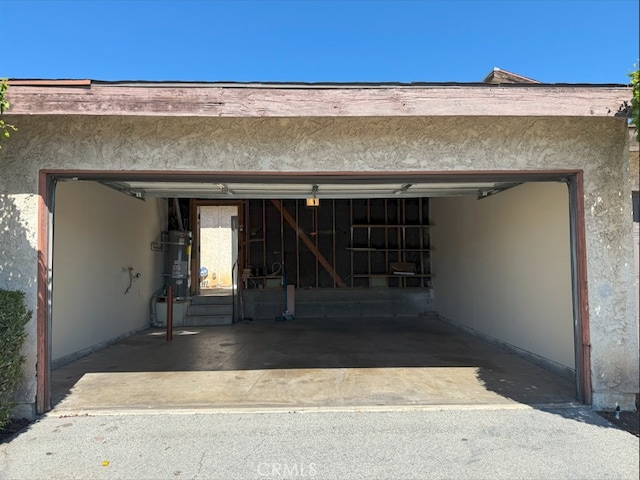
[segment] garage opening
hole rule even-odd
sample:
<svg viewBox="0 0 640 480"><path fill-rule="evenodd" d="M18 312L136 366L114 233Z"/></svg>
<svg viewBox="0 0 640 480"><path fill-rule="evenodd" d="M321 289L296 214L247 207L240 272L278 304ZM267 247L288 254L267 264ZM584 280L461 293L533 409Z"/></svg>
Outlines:
<svg viewBox="0 0 640 480"><path fill-rule="evenodd" d="M559 403L576 399L576 336L573 244L569 192L560 178L474 178L450 176L444 181L417 177L281 177L268 182L263 177L202 179L112 177L91 175L57 183L54 213L51 336L53 401L73 407L71 391L110 391L115 400L138 385L136 405L164 400L185 406L343 406L408 405L486 402ZM176 336L169 346L163 339L167 307L172 308ZM185 292L168 305L165 285L174 282ZM182 253L169 254L172 244L181 242ZM106 399L87 396L99 405Z"/></svg>

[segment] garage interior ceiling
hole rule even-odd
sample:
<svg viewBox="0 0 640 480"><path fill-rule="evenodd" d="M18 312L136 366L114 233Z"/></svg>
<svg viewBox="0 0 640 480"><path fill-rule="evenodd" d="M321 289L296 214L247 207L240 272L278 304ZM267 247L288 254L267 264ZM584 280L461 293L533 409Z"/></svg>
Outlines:
<svg viewBox="0 0 640 480"><path fill-rule="evenodd" d="M399 197L439 197L472 196L483 198L516 186L520 183L487 181L479 182L445 182L441 183L425 182L412 183L408 181L400 182L382 183L363 180L351 179L349 183L336 181L318 183L278 182L268 183L263 178L259 181L217 182L151 181L102 181L105 185L137 198L143 199L149 197L173 198L232 199L301 199L313 197L321 199L388 198Z"/></svg>

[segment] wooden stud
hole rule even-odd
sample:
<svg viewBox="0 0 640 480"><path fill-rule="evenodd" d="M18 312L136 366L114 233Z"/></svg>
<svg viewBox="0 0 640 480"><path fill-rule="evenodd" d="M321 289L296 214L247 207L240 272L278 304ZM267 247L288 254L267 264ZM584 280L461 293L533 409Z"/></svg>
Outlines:
<svg viewBox="0 0 640 480"><path fill-rule="evenodd" d="M196 202L196 199L191 198L189 201L189 226L192 233L192 239L191 256L190 260L191 264L191 284L189 290L191 295L198 295L200 291L199 273L198 268L200 261L199 259L200 255L199 223L198 219L199 215L199 206Z"/></svg>
<svg viewBox="0 0 640 480"><path fill-rule="evenodd" d="M388 228L385 228L384 231L385 251L385 268L388 272L389 266L389 253L388 232ZM385 225L388 225L388 201L385 197L384 202L384 217ZM388 280L387 283L388 285Z"/></svg>
<svg viewBox="0 0 640 480"><path fill-rule="evenodd" d="M350 247L352 248L354 245L354 237L353 222L354 224L353 215L353 200L349 198L349 207L350 229ZM354 251L350 249L350 280L351 288L355 287L354 286Z"/></svg>
<svg viewBox="0 0 640 480"><path fill-rule="evenodd" d="M315 235L314 237L316 250L319 251L319 237L318 233L319 229L318 220L319 222L318 213L318 208L314 207L311 212L315 228ZM315 265L315 288L319 288L319 268L318 259L316 256ZM331 266L333 270L333 265L331 265Z"/></svg>
<svg viewBox="0 0 640 480"><path fill-rule="evenodd" d="M251 239L250 235L251 229L250 203L248 199L245 203L245 217L246 221L244 223L245 227L246 248L246 252L245 261L243 264L243 269L249 268L249 264L251 256Z"/></svg>
<svg viewBox="0 0 640 480"><path fill-rule="evenodd" d="M262 247L263 259L262 266L267 267L267 250L266 239L267 235L266 228L266 204L265 200L262 200Z"/></svg>
<svg viewBox="0 0 640 480"><path fill-rule="evenodd" d="M285 266L285 262L284 239L284 223L283 219L282 210L280 212L280 227L281 243L280 254L281 258L280 262L281 266L281 274L283 278L283 281L286 274L284 271ZM286 285L283 286L286 288Z"/></svg>
<svg viewBox="0 0 640 480"><path fill-rule="evenodd" d="M307 247L316 257L321 264L335 280L339 286L345 288L347 287L343 280L339 277L331 265L321 253L316 249L314 244L304 232L299 227L294 217L284 208L279 200L272 199L271 201L276 208L281 212L284 218L292 227L298 236Z"/></svg>
<svg viewBox="0 0 640 480"><path fill-rule="evenodd" d="M367 244L368 248L367 257L367 269L369 275L373 274L372 273L372 269L371 262L372 264L371 251L371 227L368 227L368 233ZM367 218L367 222L370 226L371 222L371 200L366 198ZM369 279L369 286L371 286L371 282Z"/></svg>
<svg viewBox="0 0 640 480"><path fill-rule="evenodd" d="M296 235L296 285L300 287L300 256L299 241L299 237L300 236ZM296 200L296 205L295 218L296 224L299 224L299 200Z"/></svg>
<svg viewBox="0 0 640 480"><path fill-rule="evenodd" d="M238 294L240 300L238 306L240 310L235 316L241 320L244 320L244 313L243 309L244 301L244 283L242 277L242 272L245 265L246 265L247 251L249 244L248 239L247 218L248 220L247 210L248 200L243 200L237 208L238 214L238 247L237 270L236 278ZM235 322L236 318L232 320Z"/></svg>
<svg viewBox="0 0 640 480"><path fill-rule="evenodd" d="M423 198L418 198L418 212L419 224L423 225ZM424 249L424 229L419 227L419 243L418 245L420 249ZM420 269L419 273L422 274L426 273L424 270L424 252L419 252L420 260ZM423 287L425 286L425 279L421 276L420 282L420 286Z"/></svg>
<svg viewBox="0 0 640 480"><path fill-rule="evenodd" d="M334 271L336 268L336 214L336 210L335 199L332 199L332 243L333 261L333 265ZM336 281L334 277L333 282L333 287L336 288Z"/></svg>
<svg viewBox="0 0 640 480"><path fill-rule="evenodd" d="M402 236L401 227L396 227L396 233L397 243L399 251L398 252L398 261L404 261L404 254L402 250L404 246L402 242ZM397 220L398 224L404 224L404 218L403 214L402 205L403 200L399 199L397 203ZM398 287L402 287L403 283L401 278L398 278Z"/></svg>

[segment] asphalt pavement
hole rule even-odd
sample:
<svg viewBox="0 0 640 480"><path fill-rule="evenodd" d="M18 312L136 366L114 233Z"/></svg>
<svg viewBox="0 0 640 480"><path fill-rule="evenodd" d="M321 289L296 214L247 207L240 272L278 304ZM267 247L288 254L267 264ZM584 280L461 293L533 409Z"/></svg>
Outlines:
<svg viewBox="0 0 640 480"><path fill-rule="evenodd" d="M0 479L12 479L323 479L632 479L637 480L639 471L639 438L616 428L586 407L536 409L519 405L515 407L440 408L384 410L236 412L176 411L155 411L89 416L45 416L0 447Z"/></svg>

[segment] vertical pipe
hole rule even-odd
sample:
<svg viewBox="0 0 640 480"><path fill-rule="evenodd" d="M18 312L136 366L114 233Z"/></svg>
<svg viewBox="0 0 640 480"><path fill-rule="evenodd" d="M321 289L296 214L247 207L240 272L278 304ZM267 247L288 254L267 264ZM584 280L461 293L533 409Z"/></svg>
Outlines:
<svg viewBox="0 0 640 480"><path fill-rule="evenodd" d="M174 206L176 213L180 232L181 231L185 231L182 217L178 198L174 198Z"/></svg>
<svg viewBox="0 0 640 480"><path fill-rule="evenodd" d="M173 288L171 284L167 285L166 304L167 311L166 316L167 320L166 341L172 341L173 319L173 299L174 301L173 292Z"/></svg>

